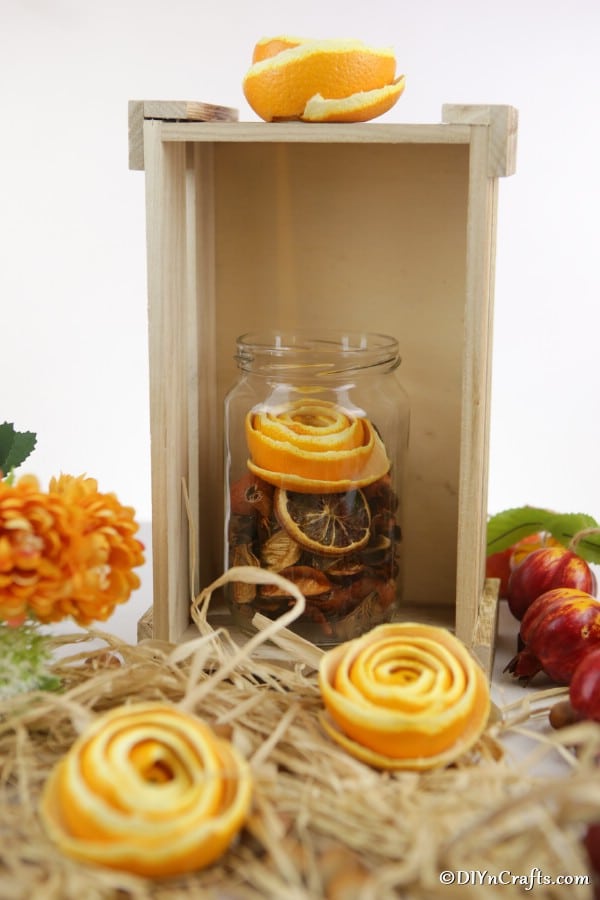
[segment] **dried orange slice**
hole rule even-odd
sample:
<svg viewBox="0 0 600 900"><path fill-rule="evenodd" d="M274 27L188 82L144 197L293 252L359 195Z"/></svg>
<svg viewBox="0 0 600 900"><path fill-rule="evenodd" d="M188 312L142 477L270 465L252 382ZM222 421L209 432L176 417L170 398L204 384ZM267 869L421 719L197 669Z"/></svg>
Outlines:
<svg viewBox="0 0 600 900"><path fill-rule="evenodd" d="M322 723L329 735L355 757L377 768L422 770L449 764L473 747L487 724L490 708L489 685L481 668L462 642L444 628L416 623L393 623L378 626L360 637L340 645L324 654L319 670L319 684L328 716L322 716Z"/></svg>
<svg viewBox="0 0 600 900"><path fill-rule="evenodd" d="M357 488L343 493L317 494L291 491L279 489L275 492L274 503L274 510L279 523L297 543L306 548L327 555L341 555L362 548L369 540L371 519L369 506L363 492Z"/></svg>
<svg viewBox="0 0 600 900"><path fill-rule="evenodd" d="M206 724L166 703L142 703L118 707L97 718L53 769L42 792L40 812L47 833L63 852L80 860L151 877L175 875L207 866L225 851L245 821L251 804L252 780L248 764L228 742L217 737Z"/></svg>
<svg viewBox="0 0 600 900"><path fill-rule="evenodd" d="M335 404L312 398L303 398L274 410L252 410L246 415L245 429L250 458L247 465L253 473L272 485L311 493L344 491L354 487L361 487L378 479L389 470L390 464L383 442L367 418L351 415Z"/></svg>
<svg viewBox="0 0 600 900"><path fill-rule="evenodd" d="M243 91L248 102L254 111L266 121L304 118L305 107L312 98L320 95L327 100L346 98L361 92L368 92L392 85L395 79L396 61L392 48L375 48L354 40L309 40L282 38L263 38L253 52L256 58L243 80ZM347 119L344 121L361 121L364 119Z"/></svg>

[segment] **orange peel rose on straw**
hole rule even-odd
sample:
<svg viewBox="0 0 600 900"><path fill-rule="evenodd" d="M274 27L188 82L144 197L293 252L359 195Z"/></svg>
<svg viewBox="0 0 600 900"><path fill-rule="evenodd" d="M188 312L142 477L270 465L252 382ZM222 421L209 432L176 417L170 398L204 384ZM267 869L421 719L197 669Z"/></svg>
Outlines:
<svg viewBox="0 0 600 900"><path fill-rule="evenodd" d="M247 463L250 470L265 481L278 487L306 493L341 492L373 483L388 472L390 464L384 444L371 423L367 418L350 414L337 405L324 400L306 397L272 410L252 410L246 415L245 429L250 458Z"/></svg>
<svg viewBox="0 0 600 900"><path fill-rule="evenodd" d="M150 877L170 876L204 868L224 853L246 820L252 799L252 778L248 764L228 741L217 737L204 722L166 703L147 702L118 707L100 716L89 726L51 772L43 790L40 811L47 834L64 853L83 861Z"/></svg>
<svg viewBox="0 0 600 900"><path fill-rule="evenodd" d="M282 36L261 39L254 48L252 65L243 79L243 93L254 111L265 121L298 119L311 122L365 122L390 110L404 91L405 79L403 75L396 77L396 59L392 48L375 48L356 40L313 40Z"/></svg>
<svg viewBox="0 0 600 900"><path fill-rule="evenodd" d="M486 727L490 710L490 694L487 680L481 668L461 641L444 628L416 623L392 623L378 626L363 636L340 645L324 654L320 663L319 683L327 714L320 719L327 733L353 756L379 769L399 770L403 769L424 770L447 765L472 748Z"/></svg>

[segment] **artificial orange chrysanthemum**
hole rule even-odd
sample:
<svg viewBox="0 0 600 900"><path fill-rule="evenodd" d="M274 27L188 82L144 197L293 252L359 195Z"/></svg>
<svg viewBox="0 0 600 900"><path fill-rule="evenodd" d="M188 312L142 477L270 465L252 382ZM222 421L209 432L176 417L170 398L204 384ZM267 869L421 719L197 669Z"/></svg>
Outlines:
<svg viewBox="0 0 600 900"><path fill-rule="evenodd" d="M139 586L139 577L131 570L143 562L143 546L134 536L138 528L133 509L121 505L114 494L100 494L95 479L65 475L52 480L48 492L41 491L37 479L32 476L21 477L15 484L0 481L0 618L8 620L28 616L45 623L58 621L70 615L79 625L89 625L93 620L105 621L118 603L125 602L133 589Z"/></svg>

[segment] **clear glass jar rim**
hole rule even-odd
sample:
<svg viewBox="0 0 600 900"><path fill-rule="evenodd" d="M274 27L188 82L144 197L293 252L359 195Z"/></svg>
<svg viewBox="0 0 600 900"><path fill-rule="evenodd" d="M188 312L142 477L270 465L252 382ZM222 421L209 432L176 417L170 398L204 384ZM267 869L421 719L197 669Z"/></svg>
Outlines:
<svg viewBox="0 0 600 900"><path fill-rule="evenodd" d="M276 368L301 367L309 364L316 369L322 368L322 373L334 374L343 371L376 368L395 369L400 363L398 340L392 336L380 333L337 329L316 329L300 328L287 330L268 330L245 333L238 338L236 359L240 367L245 370L272 366Z"/></svg>

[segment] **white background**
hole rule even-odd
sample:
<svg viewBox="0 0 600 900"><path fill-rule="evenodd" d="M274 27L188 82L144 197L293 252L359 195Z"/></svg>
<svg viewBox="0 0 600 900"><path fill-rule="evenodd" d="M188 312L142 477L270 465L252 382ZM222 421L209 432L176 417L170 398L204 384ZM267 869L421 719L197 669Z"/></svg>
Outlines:
<svg viewBox="0 0 600 900"><path fill-rule="evenodd" d="M382 122L438 122L443 103L497 103L517 106L520 116L517 174L500 182L489 512L527 503L600 516L598 381L598 245L600 69L600 3L596 0L505 0L501 3L478 0L370 0L366 3L271 0L164 0L0 0L0 300L2 307L0 358L0 417L38 434L38 448L25 466L45 483L52 474L87 472L137 510L140 521L151 519L143 173L127 170L127 103L129 99L201 100L239 108L241 120L255 120L240 87L257 38L283 33L315 37L352 37L396 49L399 71L407 74L407 91Z"/></svg>

